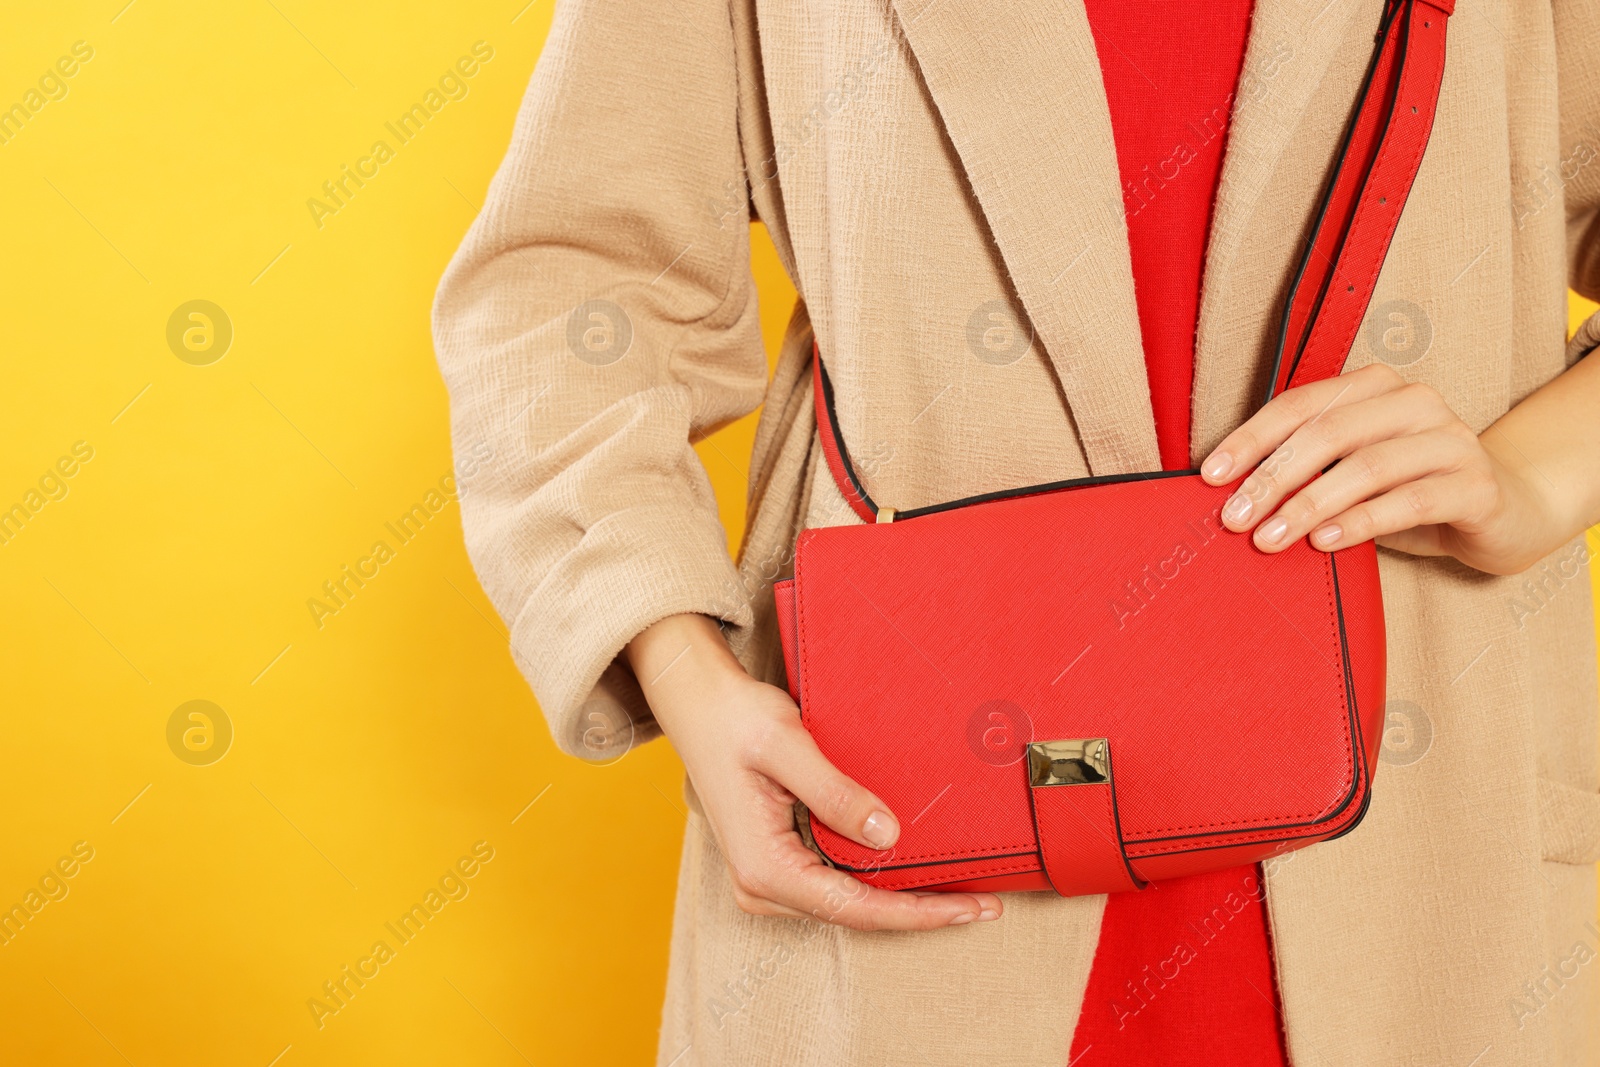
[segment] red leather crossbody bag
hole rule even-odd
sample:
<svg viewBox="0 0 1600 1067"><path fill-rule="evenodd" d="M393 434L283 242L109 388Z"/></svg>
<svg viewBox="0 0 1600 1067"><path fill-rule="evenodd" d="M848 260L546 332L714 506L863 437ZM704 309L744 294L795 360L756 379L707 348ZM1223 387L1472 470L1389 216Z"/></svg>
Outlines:
<svg viewBox="0 0 1600 1067"><path fill-rule="evenodd" d="M810 529L798 538L793 578L774 586L789 686L820 749L838 768L876 793L898 814L902 832L894 848L880 852L852 842L810 816L809 834L826 861L870 884L893 889L1046 890L1072 895L1140 889L1148 882L1242 864L1349 832L1365 814L1381 735L1385 677L1385 635L1376 554L1371 542L1329 554L1299 543L1270 557L1220 525L1220 508L1236 486L1212 487L1193 470L1096 477L1019 488L898 512L873 502L853 468L835 420L832 390L819 356L814 361L814 391L823 453L842 494L867 525ZM1392 0L1312 238L1284 312L1270 394L1339 373L1352 346L1429 138L1441 83L1450 0Z"/></svg>

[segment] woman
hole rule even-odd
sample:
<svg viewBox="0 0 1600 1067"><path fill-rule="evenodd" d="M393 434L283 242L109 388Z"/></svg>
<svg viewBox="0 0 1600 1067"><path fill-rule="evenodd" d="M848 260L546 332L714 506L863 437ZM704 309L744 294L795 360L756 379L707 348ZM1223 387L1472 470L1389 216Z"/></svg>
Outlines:
<svg viewBox="0 0 1600 1067"><path fill-rule="evenodd" d="M1381 0L1261 0L1204 14L1136 4L989 5L970 0L839 0L826 4L564 0L488 203L442 282L435 323L459 449L490 439L495 455L463 509L469 549L562 747L601 760L665 731L686 763L690 795L660 1063L1197 1063L1331 1064L1584 1064L1600 1054L1595 875L1600 849L1594 636L1581 532L1600 515L1600 362L1580 360L1600 326L1563 345L1563 286L1599 296L1600 27L1577 6L1463 4L1450 21L1449 57L1433 137L1345 375L1289 392L1260 411L1281 306L1372 49ZM1227 517L1229 529L1273 553L1303 537L1326 550L1378 537L1389 635L1390 722L1431 737L1382 769L1367 818L1352 835L1291 854L1264 872L1264 902L1253 869L1114 898L870 891L820 862L795 833L795 800L859 843L886 848L916 812L889 812L818 753L785 692L770 591L803 528L857 522L818 456L808 372L814 340L827 358L841 424L877 497L908 507L1055 479L1196 465L1217 485L1254 470ZM693 441L762 403L744 547L733 566ZM747 259L750 217L764 221L802 298L768 383ZM1237 924L1186 973L1161 970L1190 912L1226 892ZM1149 155L1176 116L1192 151Z"/></svg>

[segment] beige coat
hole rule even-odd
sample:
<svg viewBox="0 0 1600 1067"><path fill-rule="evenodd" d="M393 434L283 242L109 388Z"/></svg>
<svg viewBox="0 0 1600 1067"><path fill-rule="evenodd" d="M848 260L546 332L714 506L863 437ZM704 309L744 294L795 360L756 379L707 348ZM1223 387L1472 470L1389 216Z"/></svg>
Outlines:
<svg viewBox="0 0 1600 1067"><path fill-rule="evenodd" d="M691 610L726 619L743 662L760 677L781 680L768 587L802 526L855 522L818 460L806 367L813 331L831 360L842 425L877 500L903 508L1034 481L1158 468L1113 143L1091 34L1077 0L564 0L488 202L442 282L435 326L460 451L493 451L462 506L468 546L560 745L602 759L658 733L617 651L655 618ZM1390 646L1390 746L1365 823L1351 836L1294 854L1268 871L1270 914L1291 1059L1305 1066L1583 1064L1600 1057L1596 648L1581 540L1523 577L1491 578L1451 561L1381 554ZM1469 424L1481 429L1564 367L1564 285L1600 294L1600 23L1589 0L1459 0L1436 130L1350 367L1383 357L1438 389ZM925 934L870 934L741 914L701 817L692 813L684 847L660 1059L663 1064L1065 1064L1104 900L1013 894L1002 922ZM1192 455L1202 457L1263 392L1274 316L1371 47L1382 0L1258 0L1209 245L1196 361ZM708 480L690 443L763 402L741 564L730 563ZM803 299L769 385L748 264L748 216L764 220ZM1195 127L1229 114L1229 101L1195 100Z"/></svg>

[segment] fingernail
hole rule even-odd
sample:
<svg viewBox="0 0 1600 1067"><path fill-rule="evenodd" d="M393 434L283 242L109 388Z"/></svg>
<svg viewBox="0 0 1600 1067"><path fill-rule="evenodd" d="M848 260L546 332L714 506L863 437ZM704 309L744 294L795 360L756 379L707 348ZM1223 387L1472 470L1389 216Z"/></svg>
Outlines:
<svg viewBox="0 0 1600 1067"><path fill-rule="evenodd" d="M1202 474L1207 480L1216 481L1223 481L1232 468L1232 456L1225 452L1217 452L1210 456L1204 463L1202 467Z"/></svg>
<svg viewBox="0 0 1600 1067"><path fill-rule="evenodd" d="M898 828L892 816L885 812L875 811L866 819L862 829L862 836L875 848L886 849L894 843L898 833Z"/></svg>
<svg viewBox="0 0 1600 1067"><path fill-rule="evenodd" d="M1243 492L1233 494L1224 508L1222 515L1225 522L1237 525L1247 521L1253 506L1251 501Z"/></svg>
<svg viewBox="0 0 1600 1067"><path fill-rule="evenodd" d="M1280 518L1273 518L1264 524L1259 531L1260 540L1268 544L1278 544L1284 537L1288 528L1287 521Z"/></svg>
<svg viewBox="0 0 1600 1067"><path fill-rule="evenodd" d="M991 908L985 908L980 913L978 917L978 921L983 922L993 921L999 917L999 913L995 910Z"/></svg>
<svg viewBox="0 0 1600 1067"><path fill-rule="evenodd" d="M951 919L948 925L954 926L967 924L973 922L975 918L971 913L962 913Z"/></svg>
<svg viewBox="0 0 1600 1067"><path fill-rule="evenodd" d="M1342 529L1336 524L1330 524L1316 531L1313 535L1313 540L1320 545L1330 545L1338 541L1342 534Z"/></svg>

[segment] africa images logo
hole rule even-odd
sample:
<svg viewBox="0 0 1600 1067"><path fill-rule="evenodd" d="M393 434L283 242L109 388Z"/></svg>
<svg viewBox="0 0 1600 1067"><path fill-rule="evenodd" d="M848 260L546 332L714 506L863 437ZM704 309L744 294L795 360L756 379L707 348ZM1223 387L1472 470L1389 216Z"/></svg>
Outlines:
<svg viewBox="0 0 1600 1067"><path fill-rule="evenodd" d="M451 102L464 100L470 92L470 81L495 55L495 50L487 41L479 40L470 47L470 54L459 57L420 98L393 120L383 123L388 137L375 140L367 153L356 158L353 164L341 164L338 175L322 183L320 195L307 198L306 205L316 229L323 230L327 218L336 215L347 206L366 185L380 174L383 167L397 157L398 149L408 144Z"/></svg>

